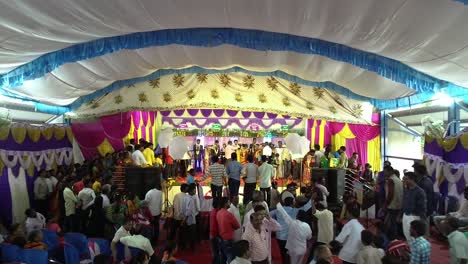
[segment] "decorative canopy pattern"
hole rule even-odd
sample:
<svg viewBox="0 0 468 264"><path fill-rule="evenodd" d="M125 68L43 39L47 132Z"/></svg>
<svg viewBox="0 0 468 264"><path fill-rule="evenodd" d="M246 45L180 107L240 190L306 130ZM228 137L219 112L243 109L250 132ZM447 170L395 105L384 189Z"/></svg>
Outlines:
<svg viewBox="0 0 468 264"><path fill-rule="evenodd" d="M0 92L5 95L35 102L38 110L56 114L73 110L103 95L102 89L116 90L145 80L139 79L159 71L160 76L176 74L175 70L184 70L191 74L206 73L206 69L222 71L238 66L255 77L272 76L296 83L313 87L330 90L348 98L369 103L381 109L387 109L413 105L428 100L437 92L442 91L460 99L467 99L468 75L468 33L465 29L468 19L466 1L440 0L397 0L393 1L361 0L349 2L337 0L323 1L300 0L289 3L278 1L220 1L210 0L194 1L148 0L115 2L111 5L98 1L59 1L52 5L46 0L3 1L0 5Z"/></svg>

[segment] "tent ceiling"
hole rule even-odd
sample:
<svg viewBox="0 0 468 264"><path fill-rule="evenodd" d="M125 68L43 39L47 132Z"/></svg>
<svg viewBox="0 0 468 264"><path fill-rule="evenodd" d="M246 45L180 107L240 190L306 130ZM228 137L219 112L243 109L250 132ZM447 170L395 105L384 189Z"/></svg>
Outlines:
<svg viewBox="0 0 468 264"><path fill-rule="evenodd" d="M161 69L180 69L196 66L211 69L224 69L236 66L261 73L279 71L313 82L329 82L344 88L340 94L350 93L366 97L362 99L382 108L393 108L404 105L411 105L428 99L441 88L446 88L446 93L467 100L468 74L468 32L465 28L468 23L468 7L459 1L445 0L402 0L388 1L368 0L346 1L284 1L212 0L190 1L159 0L119 1L73 1L19 0L0 2L0 75L0 93L51 105L67 106L79 97L92 94L120 80L127 80L145 76ZM63 112L71 109L40 106L40 111ZM143 38L139 35L116 37L132 33L154 31ZM260 30L249 32L228 31L228 29ZM196 28L207 28L207 30L191 31ZM207 33L211 27L215 33Z"/></svg>

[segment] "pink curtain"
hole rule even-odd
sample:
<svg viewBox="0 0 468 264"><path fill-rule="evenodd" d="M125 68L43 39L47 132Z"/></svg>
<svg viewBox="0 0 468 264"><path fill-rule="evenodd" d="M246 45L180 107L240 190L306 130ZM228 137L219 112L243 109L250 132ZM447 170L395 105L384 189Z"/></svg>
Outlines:
<svg viewBox="0 0 468 264"><path fill-rule="evenodd" d="M357 138L361 140L368 141L374 139L375 137L380 135L380 126L373 126L358 124L348 124L349 127L352 132L356 137Z"/></svg>
<svg viewBox="0 0 468 264"><path fill-rule="evenodd" d="M368 156L367 141L360 140L356 138L352 139L346 139L346 153L350 158L353 152L355 152L359 153L359 155L358 164L362 164L364 167L364 164L368 162Z"/></svg>

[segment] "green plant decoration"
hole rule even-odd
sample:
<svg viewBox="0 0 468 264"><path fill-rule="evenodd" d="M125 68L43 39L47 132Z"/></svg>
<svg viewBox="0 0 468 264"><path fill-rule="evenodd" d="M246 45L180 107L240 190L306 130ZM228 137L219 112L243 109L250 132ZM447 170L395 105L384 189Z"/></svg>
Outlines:
<svg viewBox="0 0 468 264"><path fill-rule="evenodd" d="M287 97L283 97L282 101L284 106L290 106L291 104L290 99Z"/></svg>
<svg viewBox="0 0 468 264"><path fill-rule="evenodd" d="M336 114L337 113L337 109L333 106L331 106L330 105L329 110L332 114Z"/></svg>
<svg viewBox="0 0 468 264"><path fill-rule="evenodd" d="M267 102L267 98L265 94L261 93L263 94L259 94L258 97L258 99L260 103L265 103Z"/></svg>
<svg viewBox="0 0 468 264"><path fill-rule="evenodd" d="M290 83L289 88L292 94L297 95L295 96L300 96L301 92L301 86L296 83Z"/></svg>
<svg viewBox="0 0 468 264"><path fill-rule="evenodd" d="M252 89L254 86L255 79L254 78L252 75L246 75L243 79L243 86L248 89Z"/></svg>
<svg viewBox="0 0 468 264"><path fill-rule="evenodd" d="M203 73L199 73L197 74L196 75L197 80L200 84L204 83L207 83L207 78L208 74Z"/></svg>
<svg viewBox="0 0 468 264"><path fill-rule="evenodd" d="M178 88L184 85L185 79L185 77L181 74L177 74L173 76L173 82L174 86L176 86Z"/></svg>
<svg viewBox="0 0 468 264"><path fill-rule="evenodd" d="M153 88L159 88L160 82L160 78L157 78L149 81L149 85Z"/></svg>
<svg viewBox="0 0 468 264"><path fill-rule="evenodd" d="M279 82L274 77L270 76L271 77L267 79L267 84L269 88L273 91L276 91L278 88L278 84Z"/></svg>
<svg viewBox="0 0 468 264"><path fill-rule="evenodd" d="M361 106L361 104L357 104L352 106L352 115L358 118L361 118L363 114L362 104Z"/></svg>
<svg viewBox="0 0 468 264"><path fill-rule="evenodd" d="M315 108L315 107L311 102L307 102L306 104L306 108L309 110L314 110Z"/></svg>

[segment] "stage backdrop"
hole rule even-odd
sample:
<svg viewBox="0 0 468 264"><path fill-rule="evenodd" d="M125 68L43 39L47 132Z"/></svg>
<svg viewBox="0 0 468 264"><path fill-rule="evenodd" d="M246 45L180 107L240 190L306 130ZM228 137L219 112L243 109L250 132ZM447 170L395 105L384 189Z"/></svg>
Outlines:
<svg viewBox="0 0 468 264"><path fill-rule="evenodd" d="M320 145L322 149L328 144L332 144L332 150L335 151L342 146L346 146L347 150L346 150L348 157L351 157L352 153L355 152L359 153L359 163L363 165L363 167L366 162L372 165L373 170L381 170L382 165L381 162L380 135L380 128L378 115L374 115L373 121L373 125L352 124L335 122L323 120L317 120L309 119L307 122L307 137L311 142L312 147L316 144Z"/></svg>
<svg viewBox="0 0 468 264"><path fill-rule="evenodd" d="M434 183L434 190L441 193L443 195L451 195L461 198L465 187L468 182L468 133L461 133L459 135L442 139L436 139L426 135L425 137L424 150L424 160L429 173L433 177Z"/></svg>
<svg viewBox="0 0 468 264"><path fill-rule="evenodd" d="M0 128L0 169L1 173L0 180L0 216L3 222L7 224L14 222L23 222L25 217L24 212L30 205L33 198L33 185L37 172L41 169L52 169L59 165L68 165L73 163L72 147L73 135L70 128L57 126L39 127L22 124L13 124L12 127L4 127Z"/></svg>

